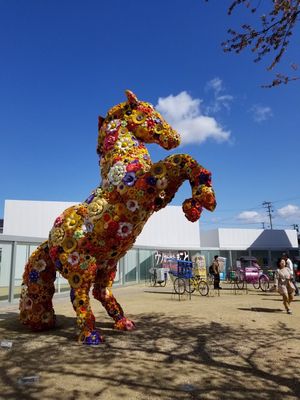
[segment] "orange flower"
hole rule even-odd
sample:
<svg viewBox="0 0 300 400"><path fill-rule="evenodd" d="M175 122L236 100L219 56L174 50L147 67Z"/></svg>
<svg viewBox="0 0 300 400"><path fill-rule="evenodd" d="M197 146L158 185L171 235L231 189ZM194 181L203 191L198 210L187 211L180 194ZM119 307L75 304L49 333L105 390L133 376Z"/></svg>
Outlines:
<svg viewBox="0 0 300 400"><path fill-rule="evenodd" d="M140 178L139 180L138 178L135 184L135 188L140 189L147 189L148 185L145 178Z"/></svg>

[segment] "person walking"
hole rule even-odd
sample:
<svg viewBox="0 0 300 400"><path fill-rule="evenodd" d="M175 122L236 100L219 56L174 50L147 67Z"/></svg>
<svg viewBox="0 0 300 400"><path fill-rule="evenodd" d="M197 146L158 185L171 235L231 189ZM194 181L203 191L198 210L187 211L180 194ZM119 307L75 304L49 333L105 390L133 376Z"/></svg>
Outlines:
<svg viewBox="0 0 300 400"><path fill-rule="evenodd" d="M282 296L284 306L288 314L292 314L290 307L291 302L293 301L295 289L294 285L291 279L291 272L286 263L285 259L283 257L279 259L277 264L278 268L275 274L275 282L274 286Z"/></svg>
<svg viewBox="0 0 300 400"><path fill-rule="evenodd" d="M220 287L220 267L218 259L218 255L215 255L214 258L212 265L212 269L214 278L214 289L222 289L222 287Z"/></svg>
<svg viewBox="0 0 300 400"><path fill-rule="evenodd" d="M283 253L283 258L285 259L287 268L289 268L291 272L291 280L295 288L295 296L299 296L299 290L296 283L294 273L294 269L293 264L287 253Z"/></svg>

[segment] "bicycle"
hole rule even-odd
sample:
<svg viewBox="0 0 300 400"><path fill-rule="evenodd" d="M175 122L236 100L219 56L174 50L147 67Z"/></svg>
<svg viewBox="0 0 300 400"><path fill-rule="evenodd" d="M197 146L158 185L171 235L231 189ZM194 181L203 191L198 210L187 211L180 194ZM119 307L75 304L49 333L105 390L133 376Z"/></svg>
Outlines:
<svg viewBox="0 0 300 400"><path fill-rule="evenodd" d="M203 296L207 296L209 292L209 287L206 281L199 276L194 276L196 277L186 278L176 278L174 282L174 289L176 293L181 295L185 292L191 294L195 292L195 290L199 291L200 295Z"/></svg>
<svg viewBox="0 0 300 400"><path fill-rule="evenodd" d="M167 274L165 271L164 276L164 280L158 279L156 268L150 268L149 273L150 271L150 277L149 282L150 280L150 286L154 286L158 285L161 287L165 287L167 282Z"/></svg>

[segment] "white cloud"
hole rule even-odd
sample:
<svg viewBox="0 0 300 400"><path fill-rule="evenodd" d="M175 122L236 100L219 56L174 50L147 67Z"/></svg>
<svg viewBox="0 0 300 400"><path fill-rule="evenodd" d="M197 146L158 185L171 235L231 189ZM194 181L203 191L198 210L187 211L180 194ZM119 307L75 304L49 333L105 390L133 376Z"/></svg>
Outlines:
<svg viewBox="0 0 300 400"><path fill-rule="evenodd" d="M250 222L255 223L265 222L265 216L264 216L259 213L255 211L242 211L237 217L237 219L242 221L246 223L246 222Z"/></svg>
<svg viewBox="0 0 300 400"><path fill-rule="evenodd" d="M210 138L214 139L218 142L221 142L229 140L230 132L223 129L214 118L204 115L201 111L201 106L202 100L198 99L194 99L185 91L184 91L175 96L170 95L164 98L159 98L158 103L155 108L164 116L170 125L180 133L182 140L182 144L201 143Z"/></svg>
<svg viewBox="0 0 300 400"><path fill-rule="evenodd" d="M214 98L213 102L206 107L206 113L217 113L223 108L227 109L227 111L229 111L231 107L231 103L234 99L232 95L224 94L220 94L225 91L224 87L223 82L220 78L216 77L208 82L206 85L206 89L208 90L212 90L213 92Z"/></svg>
<svg viewBox="0 0 300 400"><path fill-rule="evenodd" d="M259 122L265 121L273 116L273 113L271 108L267 106L255 105L249 110L252 112L254 121Z"/></svg>
<svg viewBox="0 0 300 400"><path fill-rule="evenodd" d="M223 90L223 83L221 79L217 77L209 81L206 85L206 87L209 89L213 89L217 95L219 93Z"/></svg>
<svg viewBox="0 0 300 400"><path fill-rule="evenodd" d="M300 216L300 209L298 206L289 204L289 205L283 207L277 210L277 213L280 217L288 219L291 218L299 218Z"/></svg>

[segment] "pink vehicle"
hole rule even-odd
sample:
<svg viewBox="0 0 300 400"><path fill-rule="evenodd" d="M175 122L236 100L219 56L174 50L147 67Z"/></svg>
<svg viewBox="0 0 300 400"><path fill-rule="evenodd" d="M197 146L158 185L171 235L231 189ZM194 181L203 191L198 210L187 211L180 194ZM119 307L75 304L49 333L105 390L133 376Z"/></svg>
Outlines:
<svg viewBox="0 0 300 400"><path fill-rule="evenodd" d="M240 258L237 262L236 277L236 284L239 289L243 289L246 284L251 283L255 289L259 289L259 288L263 291L267 291L269 288L269 277L265 274L264 274L255 257L245 257Z"/></svg>

